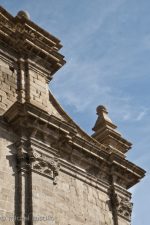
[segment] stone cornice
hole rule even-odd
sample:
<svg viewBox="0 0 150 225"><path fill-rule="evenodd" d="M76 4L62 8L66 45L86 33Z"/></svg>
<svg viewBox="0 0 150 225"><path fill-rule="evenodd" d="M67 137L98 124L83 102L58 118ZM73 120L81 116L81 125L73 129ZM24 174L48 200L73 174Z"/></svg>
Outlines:
<svg viewBox="0 0 150 225"><path fill-rule="evenodd" d="M123 159L117 155L113 153L112 153L110 157L110 161L112 170L111 172L114 179L114 184L121 186L127 189L128 189L140 181L145 175L145 171L139 167L129 161L125 159Z"/></svg>
<svg viewBox="0 0 150 225"><path fill-rule="evenodd" d="M111 141L108 141L108 145L109 145L111 149L112 147L112 151L116 152L123 157L125 157L125 153L130 149L132 144L121 136L119 133L115 132L108 127L108 129L106 125L106 127L101 129L96 133L95 133L91 136L96 139L99 139L102 144L104 142L106 145L107 141L105 141L106 137L106 135L108 140L112 140L112 143L116 143L113 147L113 144L109 143Z"/></svg>
<svg viewBox="0 0 150 225"><path fill-rule="evenodd" d="M91 142L84 139L79 136L78 135L76 128L76 126L58 118L53 115L50 115L43 110L42 110L35 106L29 103L22 104L18 102L17 102L6 112L5 116L7 117L8 121L8 122L12 122L15 118L19 119L18 114L24 116L27 114L34 117L34 118L55 128L67 135L68 140L70 143L74 142L82 148L86 148L89 149L89 152L92 152L91 148L95 149L96 153L98 154L101 150L106 151L107 151L107 148L103 145L98 144L97 146L95 142ZM41 129L40 127L37 128L44 132L41 125ZM29 126L32 126L32 124L28 123Z"/></svg>
<svg viewBox="0 0 150 225"><path fill-rule="evenodd" d="M102 191L107 193L109 188L109 184L103 180L99 179L98 179L90 174L87 173L87 172L76 166L73 166L72 163L68 163L66 160L60 159L61 169L59 170L70 175L90 185Z"/></svg>
<svg viewBox="0 0 150 225"><path fill-rule="evenodd" d="M109 186L110 179L113 175L114 185L119 186L125 189L129 188L136 184L144 175L145 171L135 165L127 160L114 153L107 151L107 150L94 145L94 144L87 141L78 136L75 128L66 122L59 120L59 119L40 110L36 107L30 104L26 103L22 104L17 102L4 114L4 117L7 121L19 135L20 131L23 130L29 138L34 138L38 140L41 138L41 143L43 142L43 138L49 141L48 145L57 151L59 150L58 154L60 158L67 161L71 163L74 168L80 167L86 174L90 174L97 179L106 182Z"/></svg>
<svg viewBox="0 0 150 225"><path fill-rule="evenodd" d="M24 58L28 58L36 62L38 62L38 64L44 64L43 67L47 67L51 76L61 67L65 64L64 56L61 55L58 51L62 46L59 40L38 26L31 21L23 17L17 17L19 16L14 17L10 15L7 11L0 7L0 41L5 43L5 46L7 42L7 47L13 49L20 57Z"/></svg>

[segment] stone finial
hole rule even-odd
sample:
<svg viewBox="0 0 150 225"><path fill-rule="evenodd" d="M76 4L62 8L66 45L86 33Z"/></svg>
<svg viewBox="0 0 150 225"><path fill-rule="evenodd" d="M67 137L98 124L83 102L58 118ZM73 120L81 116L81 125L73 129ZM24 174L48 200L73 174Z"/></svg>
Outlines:
<svg viewBox="0 0 150 225"><path fill-rule="evenodd" d="M105 106L101 105L99 105L96 109L98 115L99 115L103 112L107 113L108 114L107 108Z"/></svg>
<svg viewBox="0 0 150 225"><path fill-rule="evenodd" d="M30 16L28 12L26 11L21 10L21 12L20 10L17 14L17 17L22 18L28 19L29 21L30 17Z"/></svg>
<svg viewBox="0 0 150 225"><path fill-rule="evenodd" d="M131 145L131 143L124 139L121 135L116 129L117 127L108 116L108 111L106 107L101 105L99 106L96 109L98 117L94 126L92 130L94 131L94 134L91 136L94 138L102 144L104 144L109 147L109 149L113 152L115 152L120 155L124 157L124 154L130 149Z"/></svg>
<svg viewBox="0 0 150 225"><path fill-rule="evenodd" d="M101 105L97 107L96 112L97 110L97 115L101 117L101 119L104 119L109 122L112 123L112 122L108 115L108 111L106 107L102 105Z"/></svg>
<svg viewBox="0 0 150 225"><path fill-rule="evenodd" d="M95 125L92 130L95 131L99 130L105 123L106 126L106 124L113 128L113 129L117 128L117 126L113 124L111 119L110 119L108 115L108 111L106 107L102 105L99 105L96 110L98 117L97 121L96 121Z"/></svg>

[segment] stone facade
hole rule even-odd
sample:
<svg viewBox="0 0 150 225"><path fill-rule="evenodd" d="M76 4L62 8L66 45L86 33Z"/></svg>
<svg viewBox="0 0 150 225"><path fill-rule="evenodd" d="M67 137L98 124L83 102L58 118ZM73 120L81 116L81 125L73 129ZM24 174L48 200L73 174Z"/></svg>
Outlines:
<svg viewBox="0 0 150 225"><path fill-rule="evenodd" d="M16 92L17 86L16 77L16 72L11 70L11 67L9 67L9 64L1 58L0 61L0 87L1 85L0 92L0 114L1 114L11 106L16 100Z"/></svg>
<svg viewBox="0 0 150 225"><path fill-rule="evenodd" d="M18 13L16 17L11 16L4 8L0 7L0 143L1 147L0 151L0 176L1 182L0 189L1 193L0 202L0 224L9 225L104 225L131 225L132 204L131 195L127 190L137 183L144 177L145 171L127 160L125 154L131 147L131 143L122 137L108 116L107 109L103 106L99 106L97 109L98 118L93 128L94 132L92 138L84 132L64 111L51 93L48 88L48 84L57 70L62 67L65 63L64 57L58 52L62 46L59 40L29 20L28 14L22 11Z"/></svg>

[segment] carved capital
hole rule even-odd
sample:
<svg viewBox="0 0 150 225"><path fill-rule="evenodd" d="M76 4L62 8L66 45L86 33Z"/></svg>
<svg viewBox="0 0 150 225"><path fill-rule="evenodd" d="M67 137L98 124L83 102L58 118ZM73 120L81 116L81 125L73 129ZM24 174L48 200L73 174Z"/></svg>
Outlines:
<svg viewBox="0 0 150 225"><path fill-rule="evenodd" d="M24 172L25 173L31 171L31 164L28 157L27 153L23 153L21 154L16 154L16 158L17 164L16 165L18 173L19 172Z"/></svg>

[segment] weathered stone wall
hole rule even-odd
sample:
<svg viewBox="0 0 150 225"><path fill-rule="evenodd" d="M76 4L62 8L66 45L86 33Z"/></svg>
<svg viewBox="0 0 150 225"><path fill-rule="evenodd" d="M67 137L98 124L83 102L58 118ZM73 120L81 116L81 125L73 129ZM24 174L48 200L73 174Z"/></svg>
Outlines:
<svg viewBox="0 0 150 225"><path fill-rule="evenodd" d="M30 67L29 72L29 81L26 82L29 83L29 95L28 93L29 98L29 102L38 107L42 109L43 110L47 111L50 115L54 115L61 119L64 119L61 116L51 103L49 99L49 90L48 83L47 83L45 74L43 72L36 68L36 65L35 67L31 69Z"/></svg>
<svg viewBox="0 0 150 225"><path fill-rule="evenodd" d="M0 122L0 224L9 225L14 225L15 223L14 214L15 216L15 195L16 197L15 188L15 161L13 156L12 158L12 154L15 150L12 144L14 142L15 138L14 134L10 132L9 132L8 128L4 127Z"/></svg>
<svg viewBox="0 0 150 225"><path fill-rule="evenodd" d="M48 86L45 80L45 75L37 71L36 72L30 69L29 72L29 76L30 90L30 102L35 105L43 109L44 111L47 107L48 101Z"/></svg>
<svg viewBox="0 0 150 225"><path fill-rule="evenodd" d="M42 225L110 225L114 225L113 219L112 212L109 205L110 201L107 191L103 191L91 186L84 182L72 176L61 171L59 174L58 181L56 185L54 185L52 180L37 173L32 172L32 185L30 186L32 191L33 217L33 224ZM0 177L1 185L0 189L1 193L0 204L0 224L9 225L15 225L15 219L17 215L17 208L16 203L18 203L17 198L19 190L17 189L18 185L15 153L16 155L16 151L14 144L16 140L16 136L11 132L9 128L1 124L0 129L0 166ZM25 210L25 202L28 197L26 190L25 178L26 177L22 176L22 203L23 217ZM130 223L119 216L118 225L129 225ZM24 220L22 220L22 224L24 224Z"/></svg>
<svg viewBox="0 0 150 225"><path fill-rule="evenodd" d="M33 172L33 214L37 219L41 217L49 219L46 221L37 221L37 224L42 225L52 224L63 225L81 225L85 224L90 225L112 225L113 221L112 214L109 208L109 198L107 194L73 177L68 175L61 172L59 176L57 185L53 185L52 181Z"/></svg>
<svg viewBox="0 0 150 225"><path fill-rule="evenodd" d="M46 225L115 225L110 200L107 189L101 190L90 185L64 172L60 172L57 185L55 185L51 179L42 175L32 171L32 180L27 173L17 171L16 164L16 152L19 151L14 144L16 140L15 133L10 131L11 126L4 124L4 119L2 124L0 124L0 147L1 145L0 162L1 195L0 202L0 220L3 219L3 225L18 225L16 221L16 216L23 216L22 225L26 224L25 223L24 217L32 212L33 208L33 224ZM1 115L10 108L17 99L16 98L17 93L23 93L24 99L39 108L62 119L61 116L49 100L49 91L46 79L46 75L36 68L29 68L28 73L26 73L24 61L21 73L16 69L11 68L10 64L0 59L0 110ZM118 216L118 225L130 225L130 222ZM21 195L20 200L18 197L20 193ZM28 208L28 201L30 205ZM17 91L17 85L19 88ZM25 78L21 80L22 77Z"/></svg>
<svg viewBox="0 0 150 225"><path fill-rule="evenodd" d="M4 114L2 113L7 110L16 100L16 95L17 83L17 79L15 69L14 71L10 69L9 64L0 59L0 114Z"/></svg>

